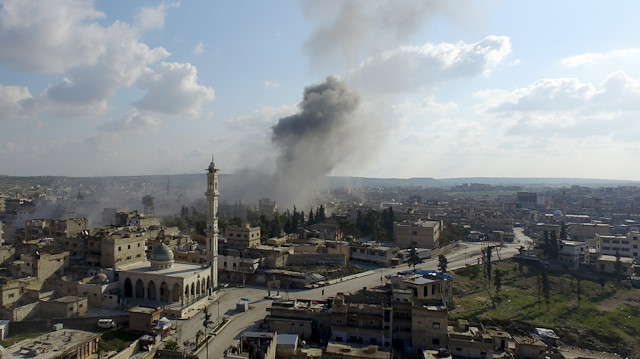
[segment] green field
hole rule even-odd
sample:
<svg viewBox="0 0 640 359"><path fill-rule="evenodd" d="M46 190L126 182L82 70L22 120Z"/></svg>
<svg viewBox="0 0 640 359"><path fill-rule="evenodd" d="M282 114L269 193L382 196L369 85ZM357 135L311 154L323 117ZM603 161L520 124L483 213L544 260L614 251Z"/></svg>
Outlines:
<svg viewBox="0 0 640 359"><path fill-rule="evenodd" d="M580 278L570 273L548 272L549 288L548 305L541 286L539 291L537 268L523 266L523 271L513 262L496 262L492 268L503 271L502 289L496 293L494 281L488 284L482 272L474 280L471 267L463 268L454 272L454 292L456 307L450 313L450 319L465 318L477 323L496 324L516 333L524 334L536 327L544 327L554 329L564 344L577 346L589 349L602 350L637 357L640 353L640 290L630 288L628 282L617 283L608 277L603 288L598 279L592 280ZM578 292L582 293L578 301Z"/></svg>

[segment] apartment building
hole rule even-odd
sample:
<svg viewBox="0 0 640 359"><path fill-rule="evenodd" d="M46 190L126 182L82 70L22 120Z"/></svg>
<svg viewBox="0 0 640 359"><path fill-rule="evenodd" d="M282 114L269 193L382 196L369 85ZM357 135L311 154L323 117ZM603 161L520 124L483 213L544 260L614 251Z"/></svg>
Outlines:
<svg viewBox="0 0 640 359"><path fill-rule="evenodd" d="M571 269L578 269L580 264L588 263L589 259L589 247L588 243L584 242L568 241L560 241L559 246L558 257L558 261L567 267Z"/></svg>
<svg viewBox="0 0 640 359"><path fill-rule="evenodd" d="M226 229L226 242L228 248L253 248L259 246L261 243L261 231L260 227L251 227L248 224L244 226L228 226Z"/></svg>
<svg viewBox="0 0 640 359"><path fill-rule="evenodd" d="M72 238L80 236L84 233L88 233L89 227L89 222L87 218L70 218L68 219L31 219L26 221L25 236L25 240L30 240L47 237L60 238Z"/></svg>
<svg viewBox="0 0 640 359"><path fill-rule="evenodd" d="M394 223L394 232L393 234L396 245L400 248L408 248L412 246L416 246L421 248L434 249L436 246L441 232L442 224L440 221L423 220L419 220L414 222L398 222Z"/></svg>
<svg viewBox="0 0 640 359"><path fill-rule="evenodd" d="M584 242L585 241L595 238L596 234L603 235L610 235L611 231L611 226L607 224L597 223L569 223L567 226L568 233L571 240Z"/></svg>
<svg viewBox="0 0 640 359"><path fill-rule="evenodd" d="M614 256L618 253L622 257L630 257L638 259L640 251L640 233L636 232L630 232L625 236L602 235L596 234L595 241L595 246L596 252L606 255L610 255Z"/></svg>

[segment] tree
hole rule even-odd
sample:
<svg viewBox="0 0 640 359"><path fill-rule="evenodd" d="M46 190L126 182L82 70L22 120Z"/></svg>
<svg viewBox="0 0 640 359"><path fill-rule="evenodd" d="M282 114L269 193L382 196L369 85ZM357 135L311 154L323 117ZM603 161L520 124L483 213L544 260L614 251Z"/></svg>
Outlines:
<svg viewBox="0 0 640 359"><path fill-rule="evenodd" d="M207 337L212 323L211 319L211 315L209 312L207 307L205 306L203 310L204 317L203 322L204 331L205 337L205 342ZM207 358L209 358L209 345L205 343L207 350Z"/></svg>
<svg viewBox="0 0 640 359"><path fill-rule="evenodd" d="M326 220L326 216L325 209L323 205L321 205L317 210L315 219L316 223L324 223Z"/></svg>
<svg viewBox="0 0 640 359"><path fill-rule="evenodd" d="M550 253L549 252L551 260L555 260L558 258L559 250L559 246L558 239L557 239L555 231L552 231L550 235L549 241Z"/></svg>
<svg viewBox="0 0 640 359"><path fill-rule="evenodd" d="M165 342L165 349L171 351L177 351L179 346L177 342L172 340L169 340Z"/></svg>
<svg viewBox="0 0 640 359"><path fill-rule="evenodd" d="M393 207L389 206L387 210L382 212L381 219L381 226L387 233L390 239L392 238L393 234L393 225L396 220L395 215L393 211Z"/></svg>
<svg viewBox="0 0 640 359"><path fill-rule="evenodd" d="M624 264L622 263L620 254L617 250L615 256L616 260L614 264L614 274L616 278L617 283L621 283L623 275L625 271Z"/></svg>
<svg viewBox="0 0 640 359"><path fill-rule="evenodd" d="M547 309L547 311L549 310L550 298L550 284L546 269L543 266L541 269L541 276L542 286L543 296L544 296Z"/></svg>
<svg viewBox="0 0 640 359"><path fill-rule="evenodd" d="M579 277L578 276L576 283L576 290L578 305L579 307L581 299L582 295L581 281Z"/></svg>
<svg viewBox="0 0 640 359"><path fill-rule="evenodd" d="M606 283L606 279L602 276L598 278L598 281L601 287L602 296L603 294L604 296L604 291Z"/></svg>
<svg viewBox="0 0 640 359"><path fill-rule="evenodd" d="M310 209L307 225L311 225L315 224L315 220L313 212L313 209Z"/></svg>
<svg viewBox="0 0 640 359"><path fill-rule="evenodd" d="M413 266L414 272L416 268L416 265L420 264L424 262L423 259L418 256L415 242L411 242L411 247L409 251L408 263Z"/></svg>
<svg viewBox="0 0 640 359"><path fill-rule="evenodd" d="M497 269L495 271L494 282L496 293L499 293L501 291L502 287L502 279L503 273L501 270Z"/></svg>
<svg viewBox="0 0 640 359"><path fill-rule="evenodd" d="M448 258L447 260L446 256L441 254L438 258L438 268L440 272L446 272L447 270L448 262Z"/></svg>
<svg viewBox="0 0 640 359"><path fill-rule="evenodd" d="M491 258L492 256L492 246L488 246L486 249L486 272L489 283L491 282L492 268Z"/></svg>

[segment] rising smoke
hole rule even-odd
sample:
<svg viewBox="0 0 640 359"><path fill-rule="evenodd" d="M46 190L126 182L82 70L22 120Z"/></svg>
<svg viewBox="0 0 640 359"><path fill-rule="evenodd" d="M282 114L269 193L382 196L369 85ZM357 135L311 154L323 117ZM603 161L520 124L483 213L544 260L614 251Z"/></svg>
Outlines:
<svg viewBox="0 0 640 359"><path fill-rule="evenodd" d="M306 204L336 166L359 154L364 150L361 145L370 132L364 129L365 124L359 111L360 97L357 92L350 91L346 84L333 77L327 77L323 83L305 87L303 98L299 105L299 113L280 119L272 129L272 142L278 148L277 171L273 179L277 197L284 204Z"/></svg>

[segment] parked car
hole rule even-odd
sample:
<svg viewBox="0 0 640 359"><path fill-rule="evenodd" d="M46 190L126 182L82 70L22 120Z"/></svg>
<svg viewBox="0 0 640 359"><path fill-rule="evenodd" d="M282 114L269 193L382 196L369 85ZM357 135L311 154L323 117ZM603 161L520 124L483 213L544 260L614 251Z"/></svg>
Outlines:
<svg viewBox="0 0 640 359"><path fill-rule="evenodd" d="M117 325L113 319L99 319L97 324L99 328L113 328L117 326Z"/></svg>

